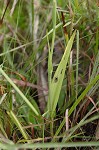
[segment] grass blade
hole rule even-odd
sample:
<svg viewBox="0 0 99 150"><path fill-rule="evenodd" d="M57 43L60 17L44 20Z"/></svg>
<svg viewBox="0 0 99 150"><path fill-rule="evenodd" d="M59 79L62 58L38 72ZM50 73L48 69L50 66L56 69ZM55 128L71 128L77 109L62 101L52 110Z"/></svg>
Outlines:
<svg viewBox="0 0 99 150"><path fill-rule="evenodd" d="M18 93L29 107L30 108L31 108L34 113L38 116L39 116L39 114L35 108L29 101L25 96L13 82L8 76L2 69L0 66L0 71L1 73L12 86Z"/></svg>
<svg viewBox="0 0 99 150"><path fill-rule="evenodd" d="M60 143L42 143L30 144L26 144L22 145L24 144L21 144L17 145L19 144L14 145L2 144L0 142L0 147L8 150L8 149L12 150L19 149L30 149L37 148L35 149L40 148L61 148L65 147L63 148L70 147L99 147L99 142L93 141L95 142L89 141L91 142L74 142Z"/></svg>
<svg viewBox="0 0 99 150"><path fill-rule="evenodd" d="M71 37L68 43L63 56L59 65L58 66L58 67L54 75L51 85L51 89L50 94L51 92L51 99L50 97L51 103L51 109L50 107L51 111L51 115L52 119L54 117L54 113L56 108L56 106L58 102L59 97L62 85L65 73L66 67L69 57L70 53L73 43L76 31L75 31Z"/></svg>
<svg viewBox="0 0 99 150"><path fill-rule="evenodd" d="M8 113L8 114L11 118L20 131L23 136L25 140L28 140L28 137L25 131L20 123L15 115L12 111L6 113Z"/></svg>
<svg viewBox="0 0 99 150"><path fill-rule="evenodd" d="M49 48L49 52L48 65L48 73L49 87L49 99L48 103L49 111L52 111L50 110L51 106L51 101L50 103L51 99L51 91L50 93L51 89L51 84L52 80L51 82L52 78L53 67L52 60L54 46L55 34L55 32L56 28L55 30L56 24L56 2L57 1L53 0L53 19L52 17L53 25L53 34L52 38L51 51Z"/></svg>
<svg viewBox="0 0 99 150"><path fill-rule="evenodd" d="M82 93L78 98L73 104L69 111L69 116L70 116L77 106L81 101L84 97L85 95L86 97L86 95L91 88L96 84L99 79L99 75L97 75L91 83L90 81L90 83ZM65 123L65 119L64 118L61 124L55 134L55 136L57 136L61 130Z"/></svg>

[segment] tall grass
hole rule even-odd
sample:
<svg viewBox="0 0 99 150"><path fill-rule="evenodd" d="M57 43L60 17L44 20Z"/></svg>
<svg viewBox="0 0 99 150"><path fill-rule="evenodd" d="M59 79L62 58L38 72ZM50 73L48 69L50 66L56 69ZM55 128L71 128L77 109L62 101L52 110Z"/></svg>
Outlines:
<svg viewBox="0 0 99 150"><path fill-rule="evenodd" d="M67 1L55 0L47 1L41 0L37 1L33 0L29 1L24 1L21 0L17 1L11 1L7 9L3 20L0 21L0 99L0 149L38 149L36 148L48 149L52 148L57 149L67 148L74 149L86 149L87 146L90 150L99 147L99 137L97 136L99 128L98 126L99 116L99 48L99 36L98 25L99 27L98 5L97 1L83 1L73 0ZM2 10L0 9L1 16L3 16L4 9L6 8L6 3L1 2Z"/></svg>

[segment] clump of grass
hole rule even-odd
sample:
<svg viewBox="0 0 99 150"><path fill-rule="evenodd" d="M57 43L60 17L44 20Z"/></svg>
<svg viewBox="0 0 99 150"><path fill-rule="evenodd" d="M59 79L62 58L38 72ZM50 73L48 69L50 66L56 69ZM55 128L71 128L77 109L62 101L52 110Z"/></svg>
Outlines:
<svg viewBox="0 0 99 150"><path fill-rule="evenodd" d="M99 147L99 137L98 133L99 129L99 98L98 94L99 90L99 41L99 33L98 28L99 24L98 9L98 1L80 1L76 0L67 2L58 0L48 1L24 1L20 0L18 1L8 1L10 2L6 11L5 15L0 11L1 16L0 41L0 118L0 148L3 149L40 148L70 148L78 149L78 147L84 149L91 149ZM4 10L6 7L6 3L1 2Z"/></svg>

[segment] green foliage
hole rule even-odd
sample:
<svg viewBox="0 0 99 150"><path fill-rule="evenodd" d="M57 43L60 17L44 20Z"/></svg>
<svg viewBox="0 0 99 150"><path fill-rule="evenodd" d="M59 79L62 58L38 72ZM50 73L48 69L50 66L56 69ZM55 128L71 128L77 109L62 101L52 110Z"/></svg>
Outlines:
<svg viewBox="0 0 99 150"><path fill-rule="evenodd" d="M66 48L63 56L60 62L60 64L59 64L57 69L51 82L51 86L50 84L51 88L50 87L51 91L49 91L50 95L49 100L50 101L49 104L50 104L49 107L49 112L51 112L51 118L53 118L55 114L56 107L58 102L59 97L62 86L63 81L65 73L66 67L70 53L70 49L71 50L75 35L75 32L74 32L69 41Z"/></svg>
<svg viewBox="0 0 99 150"><path fill-rule="evenodd" d="M69 147L70 149L74 148L82 147L83 150L87 147L99 148L99 144L96 140L97 131L96 128L99 128L97 125L99 118L99 50L99 7L98 0L91 1L91 0L50 0L38 0L22 1L24 0L14 1L10 0L10 1L3 19L2 18L4 10L6 7L6 1L0 1L0 13L1 17L0 24L0 149L7 149L42 148L44 149Z"/></svg>

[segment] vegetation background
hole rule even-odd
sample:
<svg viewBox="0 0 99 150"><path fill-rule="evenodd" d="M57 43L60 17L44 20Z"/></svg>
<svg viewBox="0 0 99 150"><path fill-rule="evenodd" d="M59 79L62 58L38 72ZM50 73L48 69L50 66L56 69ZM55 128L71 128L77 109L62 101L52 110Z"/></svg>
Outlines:
<svg viewBox="0 0 99 150"><path fill-rule="evenodd" d="M57 150L61 149L80 150L94 150L99 149L99 74L99 0L45 0L5 0L0 2L0 14L1 18L0 23L0 148L3 149L39 149L48 149L52 148Z"/></svg>

